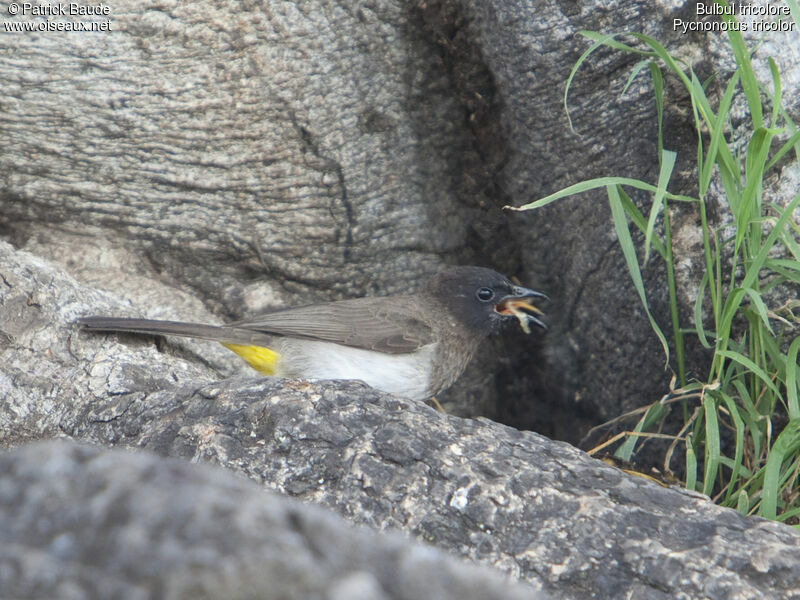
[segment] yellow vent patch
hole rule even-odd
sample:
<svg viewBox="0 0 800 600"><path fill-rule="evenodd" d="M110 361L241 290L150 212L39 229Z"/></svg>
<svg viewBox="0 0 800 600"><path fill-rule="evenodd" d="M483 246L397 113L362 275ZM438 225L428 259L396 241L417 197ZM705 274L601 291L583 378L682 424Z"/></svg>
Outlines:
<svg viewBox="0 0 800 600"><path fill-rule="evenodd" d="M276 369L277 363L280 358L280 354L270 349L265 347L242 345L223 343L222 345L234 352L246 361L252 368L261 373L267 375L274 375Z"/></svg>

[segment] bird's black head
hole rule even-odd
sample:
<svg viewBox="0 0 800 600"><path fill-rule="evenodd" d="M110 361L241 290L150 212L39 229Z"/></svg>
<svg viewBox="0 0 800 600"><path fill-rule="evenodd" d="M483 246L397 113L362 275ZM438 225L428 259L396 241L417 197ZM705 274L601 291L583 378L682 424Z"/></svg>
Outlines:
<svg viewBox="0 0 800 600"><path fill-rule="evenodd" d="M496 271L487 268L467 266L446 268L432 277L422 292L437 299L463 324L472 330L485 335L490 334L499 329L503 322L514 318L518 319L523 329L529 333L528 323L532 323L546 329L546 325L536 316L542 313L529 302L535 298L547 298L541 292L518 286Z"/></svg>

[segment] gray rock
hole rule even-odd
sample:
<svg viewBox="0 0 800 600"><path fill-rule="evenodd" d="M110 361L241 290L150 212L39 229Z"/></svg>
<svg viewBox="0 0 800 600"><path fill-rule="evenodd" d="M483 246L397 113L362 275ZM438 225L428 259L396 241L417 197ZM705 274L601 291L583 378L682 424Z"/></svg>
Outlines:
<svg viewBox="0 0 800 600"><path fill-rule="evenodd" d="M546 597L525 584L513 584L489 568L465 563L397 534L382 535L353 527L326 511L263 491L257 485L218 470L154 456L58 441L35 444L0 454L0 589L4 598L190 599L198 598L330 600L449 599L529 599Z"/></svg>

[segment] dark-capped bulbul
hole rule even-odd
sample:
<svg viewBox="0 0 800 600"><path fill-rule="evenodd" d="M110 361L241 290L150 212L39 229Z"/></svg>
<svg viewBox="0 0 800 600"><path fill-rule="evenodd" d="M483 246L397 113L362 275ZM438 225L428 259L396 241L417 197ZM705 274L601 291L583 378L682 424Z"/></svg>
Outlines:
<svg viewBox="0 0 800 600"><path fill-rule="evenodd" d="M430 278L416 294L358 298L278 310L259 317L220 326L171 321L93 316L81 318L78 323L87 330L130 332L146 334L182 336L217 341L239 355L260 373L290 378L317 379L358 379L380 390L414 399L424 400L448 388L462 373L484 339L500 330L503 323L516 318L527 333L531 324L547 328L538 316L542 313L531 301L547 297L543 293L516 285L494 270L478 267L462 266L446 268Z"/></svg>

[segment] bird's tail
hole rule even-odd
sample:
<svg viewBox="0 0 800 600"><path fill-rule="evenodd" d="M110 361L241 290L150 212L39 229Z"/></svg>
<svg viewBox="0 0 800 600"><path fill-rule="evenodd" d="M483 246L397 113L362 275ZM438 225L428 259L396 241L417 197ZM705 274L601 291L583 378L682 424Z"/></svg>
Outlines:
<svg viewBox="0 0 800 600"><path fill-rule="evenodd" d="M134 333L156 335L170 335L216 341L222 344L240 356L259 372L273 376L280 355L269 347L275 343L275 336L263 332L237 327L208 325L196 323L148 319L90 316L79 319L75 322L86 330Z"/></svg>

